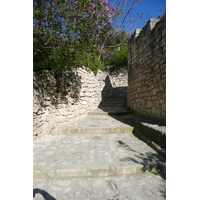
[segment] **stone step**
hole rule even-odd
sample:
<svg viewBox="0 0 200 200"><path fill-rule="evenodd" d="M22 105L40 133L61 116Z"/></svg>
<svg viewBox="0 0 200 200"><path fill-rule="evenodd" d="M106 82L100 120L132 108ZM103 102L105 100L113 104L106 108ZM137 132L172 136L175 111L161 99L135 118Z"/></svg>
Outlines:
<svg viewBox="0 0 200 200"><path fill-rule="evenodd" d="M62 128L58 129L58 134L98 134L96 133L101 134L105 134L110 133L108 134L115 133L132 133L134 129L134 127L128 126L122 126L120 127L114 127L110 128L106 127L97 128L99 127L83 128Z"/></svg>
<svg viewBox="0 0 200 200"><path fill-rule="evenodd" d="M52 138L48 140L39 140L34 142L33 176L34 180L41 179L50 179L80 177L96 177L115 176L142 173L146 171L150 171L154 172L165 171L165 160L156 152L145 143L140 140L129 133L119 134L111 134L72 134L53 136L47 136Z"/></svg>
<svg viewBox="0 0 200 200"><path fill-rule="evenodd" d="M157 121L144 117L139 116L133 113L129 115L115 116L113 116L115 119L123 123L131 126L134 127L134 131L133 132L134 134L145 142L155 150L163 156L166 157L166 125L161 122Z"/></svg>
<svg viewBox="0 0 200 200"><path fill-rule="evenodd" d="M101 104L97 107L101 109L102 108L111 108L109 107L115 108L119 108L117 107L127 109L126 104Z"/></svg>
<svg viewBox="0 0 200 200"><path fill-rule="evenodd" d="M124 133L128 133L132 134L134 127L126 124L107 115L102 114L100 115L96 114L90 116L90 113L88 117L84 119L66 126L62 127L55 127L51 129L50 133L51 135L68 134L93 134L97 133L104 134L110 133L108 134L115 133L120 133L118 134ZM102 111L101 111L101 113L106 113Z"/></svg>
<svg viewBox="0 0 200 200"><path fill-rule="evenodd" d="M133 113L132 111L128 111L126 108L122 107L101 107L93 111L89 112L88 111L88 116L94 116L109 115L117 115L119 116L124 115L128 115Z"/></svg>
<svg viewBox="0 0 200 200"><path fill-rule="evenodd" d="M52 179L71 178L82 178L89 177L87 178L95 177L99 177L116 176L125 175L140 174L146 172L158 173L162 173L166 171L166 166L164 165L155 165L157 164L151 165L145 165L139 164L136 166L132 165L126 166L117 166L113 167L113 168L109 166L100 168L99 166L95 167L87 168L75 168L73 167L69 169L65 168L65 169L42 170L37 170L33 171L33 178L34 180L43 179L48 180Z"/></svg>
<svg viewBox="0 0 200 200"><path fill-rule="evenodd" d="M143 174L126 175L120 176L101 177L85 178L71 178L63 179L65 178L46 180L42 179L34 181L33 186L33 195L34 199L43 199L41 196L45 197L45 199L63 199L68 200L79 199L83 200L100 199L116 200L119 199L156 199L163 200L167 198L165 197L166 191L166 182L164 177L147 172Z"/></svg>
<svg viewBox="0 0 200 200"><path fill-rule="evenodd" d="M103 102L99 104L99 106L103 105L102 106L104 105L109 106L113 107L111 106L122 106L126 107L126 102Z"/></svg>
<svg viewBox="0 0 200 200"><path fill-rule="evenodd" d="M165 157L166 157L166 126L157 122L141 117L135 115L132 117L134 128L135 126L134 132L144 141L154 149L158 152Z"/></svg>
<svg viewBox="0 0 200 200"><path fill-rule="evenodd" d="M127 102L127 99L125 98L121 98L113 97L111 98L104 99L100 102Z"/></svg>
<svg viewBox="0 0 200 200"><path fill-rule="evenodd" d="M127 100L125 99L105 99L107 100L103 100L99 103L127 103Z"/></svg>

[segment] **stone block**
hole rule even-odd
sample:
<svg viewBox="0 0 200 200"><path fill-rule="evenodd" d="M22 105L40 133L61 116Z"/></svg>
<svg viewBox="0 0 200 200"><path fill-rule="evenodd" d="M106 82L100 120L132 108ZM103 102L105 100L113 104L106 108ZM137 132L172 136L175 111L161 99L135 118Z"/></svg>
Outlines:
<svg viewBox="0 0 200 200"><path fill-rule="evenodd" d="M54 128L50 129L49 134L52 135L58 135L59 133L59 132L57 128L58 127L52 127Z"/></svg>
<svg viewBox="0 0 200 200"><path fill-rule="evenodd" d="M56 122L61 123L59 122L64 122L66 119L66 117L58 115L56 117Z"/></svg>
<svg viewBox="0 0 200 200"><path fill-rule="evenodd" d="M161 47L166 46L166 38L165 37L160 41L160 45Z"/></svg>
<svg viewBox="0 0 200 200"><path fill-rule="evenodd" d="M157 101L154 103L156 104L156 108L160 107L159 106L159 102Z"/></svg>
<svg viewBox="0 0 200 200"><path fill-rule="evenodd" d="M165 88L163 85L159 85L161 86L159 88L161 92L164 92Z"/></svg>
<svg viewBox="0 0 200 200"><path fill-rule="evenodd" d="M154 108L153 106L151 110L152 114L155 114L156 110L155 106Z"/></svg>
<svg viewBox="0 0 200 200"><path fill-rule="evenodd" d="M162 49L164 53L165 51L166 53L166 45L164 45Z"/></svg>
<svg viewBox="0 0 200 200"><path fill-rule="evenodd" d="M151 30L155 27L156 23L160 20L159 19L151 18L148 23L150 24L148 25L150 30Z"/></svg>
<svg viewBox="0 0 200 200"><path fill-rule="evenodd" d="M46 122L55 121L55 115L47 115L43 116L44 121Z"/></svg>
<svg viewBox="0 0 200 200"><path fill-rule="evenodd" d="M166 74L162 74L162 79L166 79Z"/></svg>
<svg viewBox="0 0 200 200"><path fill-rule="evenodd" d="M162 29L162 37L165 37L166 35L166 27L163 31Z"/></svg>
<svg viewBox="0 0 200 200"><path fill-rule="evenodd" d="M162 111L165 112L166 112L166 104L163 104L162 107Z"/></svg>
<svg viewBox="0 0 200 200"><path fill-rule="evenodd" d="M151 108L152 106L152 101L147 101L147 108Z"/></svg>
<svg viewBox="0 0 200 200"><path fill-rule="evenodd" d="M160 109L156 109L156 114L159 114L157 115L161 114L161 110Z"/></svg>

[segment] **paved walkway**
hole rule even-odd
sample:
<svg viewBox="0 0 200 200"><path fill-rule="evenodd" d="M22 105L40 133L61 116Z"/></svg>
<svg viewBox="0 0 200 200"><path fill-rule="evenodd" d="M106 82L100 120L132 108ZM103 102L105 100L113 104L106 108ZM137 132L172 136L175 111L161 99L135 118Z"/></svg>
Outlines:
<svg viewBox="0 0 200 200"><path fill-rule="evenodd" d="M58 129L58 135L47 135L34 141L33 147L34 147L33 169L34 183L34 199L43 199L47 200L60 199L79 199L83 200L88 199L104 199L113 200L122 199L126 200L159 199L165 199L165 175L163 172L165 169L165 160L159 154L146 144L132 134L134 128L127 124L106 114L106 112L99 109L90 113L87 118L72 125L67 127L62 127Z"/></svg>

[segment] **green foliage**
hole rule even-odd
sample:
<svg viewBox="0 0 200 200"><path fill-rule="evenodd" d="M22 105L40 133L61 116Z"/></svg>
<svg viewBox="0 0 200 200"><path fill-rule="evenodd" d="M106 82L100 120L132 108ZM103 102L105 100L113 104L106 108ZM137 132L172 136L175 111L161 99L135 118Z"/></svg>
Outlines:
<svg viewBox="0 0 200 200"><path fill-rule="evenodd" d="M78 50L75 52L75 56L74 63L73 61L74 66L80 67L84 66L92 70L95 75L97 74L98 70L99 69L103 70L103 68L99 61L97 55L96 57L94 52L93 51L92 55L86 52L87 51L82 51Z"/></svg>
<svg viewBox="0 0 200 200"><path fill-rule="evenodd" d="M98 68L102 68L100 61L100 56L103 50L102 43L100 39L104 35L106 35L110 27L111 19L116 13L116 8L107 1L93 0L88 1L84 0L77 1L73 0L69 1L61 0L34 0L33 3L33 71L38 72L49 71L49 73L54 74L68 70L70 71L71 67L82 67L82 65L90 68L95 73L97 73Z"/></svg>
<svg viewBox="0 0 200 200"><path fill-rule="evenodd" d="M117 47L115 48L106 48L106 52L110 55L109 56L108 58L104 60L104 65L110 66L108 65L110 65L118 67L118 66L127 65L128 61L128 50L126 42L125 44L124 44L120 46L120 50L119 51Z"/></svg>
<svg viewBox="0 0 200 200"><path fill-rule="evenodd" d="M68 44L68 42L57 36L51 37L50 33L48 33L44 30L40 30L36 29L33 32L33 49L34 47L33 58L34 62L33 69L36 72L41 73L44 71L49 71L50 74L56 74L71 68L71 64L72 64L74 59L74 55L70 48L67 48Z"/></svg>

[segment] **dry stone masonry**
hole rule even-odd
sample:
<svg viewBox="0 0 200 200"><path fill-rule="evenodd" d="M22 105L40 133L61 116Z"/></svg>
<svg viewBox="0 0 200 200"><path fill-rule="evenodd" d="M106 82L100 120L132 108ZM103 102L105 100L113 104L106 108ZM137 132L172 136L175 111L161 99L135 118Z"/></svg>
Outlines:
<svg viewBox="0 0 200 200"><path fill-rule="evenodd" d="M64 126L75 122L77 118L82 118L86 116L89 111L98 107L103 98L105 99L110 96L117 92L122 95L126 95L127 87L127 69L124 69L121 71L110 75L107 73L99 70L96 76L90 71L83 67L83 68L74 69L70 77L60 76L56 77L49 76L45 78L45 79L38 75L34 74L33 81L33 137L35 138L49 133L52 131L56 132L55 127Z"/></svg>
<svg viewBox="0 0 200 200"><path fill-rule="evenodd" d="M128 106L132 110L141 115L145 115L149 117L159 119L166 120L166 15L165 13L161 19L150 19L146 25L142 30L137 29L129 41L128 46L128 83L127 102Z"/></svg>

